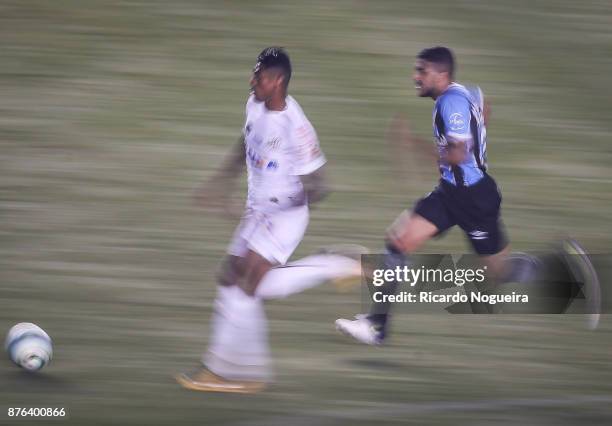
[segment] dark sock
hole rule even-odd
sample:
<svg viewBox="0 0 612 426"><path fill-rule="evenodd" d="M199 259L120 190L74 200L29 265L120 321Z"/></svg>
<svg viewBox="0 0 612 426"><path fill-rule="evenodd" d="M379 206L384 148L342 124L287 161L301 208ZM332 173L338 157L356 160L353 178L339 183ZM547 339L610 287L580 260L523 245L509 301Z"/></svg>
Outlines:
<svg viewBox="0 0 612 426"><path fill-rule="evenodd" d="M399 266L402 267L408 264L408 259L406 255L389 243L387 242L385 254L383 258L383 267L386 269L394 269ZM375 325L384 329L387 323L391 306L390 302L372 304L368 317ZM385 282L378 290L384 294L382 295L395 295L398 287L398 282L394 280Z"/></svg>

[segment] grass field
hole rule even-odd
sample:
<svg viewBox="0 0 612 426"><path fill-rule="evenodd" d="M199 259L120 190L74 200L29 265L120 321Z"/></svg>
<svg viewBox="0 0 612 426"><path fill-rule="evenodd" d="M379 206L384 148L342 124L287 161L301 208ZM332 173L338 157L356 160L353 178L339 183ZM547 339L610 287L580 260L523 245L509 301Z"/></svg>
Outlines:
<svg viewBox="0 0 612 426"><path fill-rule="evenodd" d="M333 320L361 310L359 290L341 294L326 286L268 306L277 381L265 394L249 396L188 393L177 386L171 376L195 364L206 344L217 265L236 223L193 205L192 192L218 168L241 129L250 70L259 51L267 45L286 45L295 63L291 91L316 127L329 162L335 193L314 212L309 230L296 258L326 244L353 241L379 250L384 229L400 211L434 186L436 167L413 160L399 179L384 136L391 117L399 112L408 117L416 133L430 137L431 102L415 97L410 75L414 56L422 47L447 43L458 55L458 80L480 84L494 105L489 134L489 164L504 193L503 215L515 250L543 249L561 235L573 234L592 252L609 252L612 208L611 135L612 9L608 1L337 1L291 2L157 1L3 1L0 6L0 331L22 320L38 323L54 337L54 363L38 376L28 376L5 360L0 363L0 424L27 424L5 416L7 407L65 407L70 417L52 424L368 425L373 424L609 424L612 420L612 325L605 317L597 331L587 332L578 316L504 316L398 315L390 346L376 349L359 346L334 333ZM453 231L445 238L431 243L424 251L445 253L469 250L460 232Z"/></svg>

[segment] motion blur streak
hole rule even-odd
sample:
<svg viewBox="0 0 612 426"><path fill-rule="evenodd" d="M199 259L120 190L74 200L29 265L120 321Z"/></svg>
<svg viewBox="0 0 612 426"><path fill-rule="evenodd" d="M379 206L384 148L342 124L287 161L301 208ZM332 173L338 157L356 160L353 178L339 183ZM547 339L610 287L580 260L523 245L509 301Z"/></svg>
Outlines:
<svg viewBox="0 0 612 426"><path fill-rule="evenodd" d="M193 204L193 191L217 169L241 130L253 56L267 45L286 46L295 65L290 88L319 133L335 192L314 211L308 234L295 259L331 243L358 243L380 251L385 228L399 212L432 188L437 168L409 152L399 161L385 138L392 117L400 113L420 136L430 138L431 103L415 96L411 78L414 56L424 47L440 44L451 46L458 58L457 80L480 85L493 106L488 133L489 164L504 193L503 216L515 251L544 249L560 235L572 234L593 252L609 252L612 169L610 104L612 65L610 53L612 11L608 1L424 1L332 2L112 1L86 0L81 2L5 0L0 9L0 332L21 321L36 322L54 337L54 362L37 376L25 376L6 360L0 363L0 398L2 406L65 407L71 419L81 424L219 424L255 421L309 412L334 425L372 424L372 419L334 416L336 405L385 411L386 404L436 404L441 401L549 399L568 402L553 405L500 405L488 411L466 409L407 411L400 416L382 417L380 424L411 421L417 424L611 423L612 405L571 402L571 395L609 395L612 391L612 327L604 316L597 331L588 333L574 316L396 316L392 341L380 350L357 346L334 333L333 320L360 310L360 291L340 294L325 286L268 307L277 383L263 394L250 397L186 393L173 382L172 375L191 366L206 345L217 263L236 223ZM443 253L468 251L465 239L457 229L446 238L429 244L424 251Z"/></svg>

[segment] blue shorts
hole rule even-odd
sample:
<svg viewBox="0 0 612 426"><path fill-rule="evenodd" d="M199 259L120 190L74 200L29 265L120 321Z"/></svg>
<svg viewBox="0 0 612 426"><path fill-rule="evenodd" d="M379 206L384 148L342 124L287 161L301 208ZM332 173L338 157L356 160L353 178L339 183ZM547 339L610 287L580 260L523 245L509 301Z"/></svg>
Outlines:
<svg viewBox="0 0 612 426"><path fill-rule="evenodd" d="M476 253L483 255L492 255L498 253L506 247L508 242L500 216L501 194L494 179L486 174L481 180L472 186L464 187L457 187L443 180L431 193L417 202L413 211L434 224L438 229L438 233L442 233L455 225L459 226L466 234Z"/></svg>

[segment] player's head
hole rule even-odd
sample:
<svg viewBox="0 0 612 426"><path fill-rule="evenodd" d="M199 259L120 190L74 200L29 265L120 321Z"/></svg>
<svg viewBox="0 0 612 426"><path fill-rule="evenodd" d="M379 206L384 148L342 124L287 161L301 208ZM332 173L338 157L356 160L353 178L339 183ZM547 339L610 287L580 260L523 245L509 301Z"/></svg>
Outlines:
<svg viewBox="0 0 612 426"><path fill-rule="evenodd" d="M454 79L455 63L451 50L445 47L437 46L422 50L417 56L413 78L419 96L436 98Z"/></svg>
<svg viewBox="0 0 612 426"><path fill-rule="evenodd" d="M285 95L291 76L292 69L290 60L288 55L282 47L268 47L261 52L257 58L250 84L253 91L256 97L259 101L265 101L277 94Z"/></svg>

